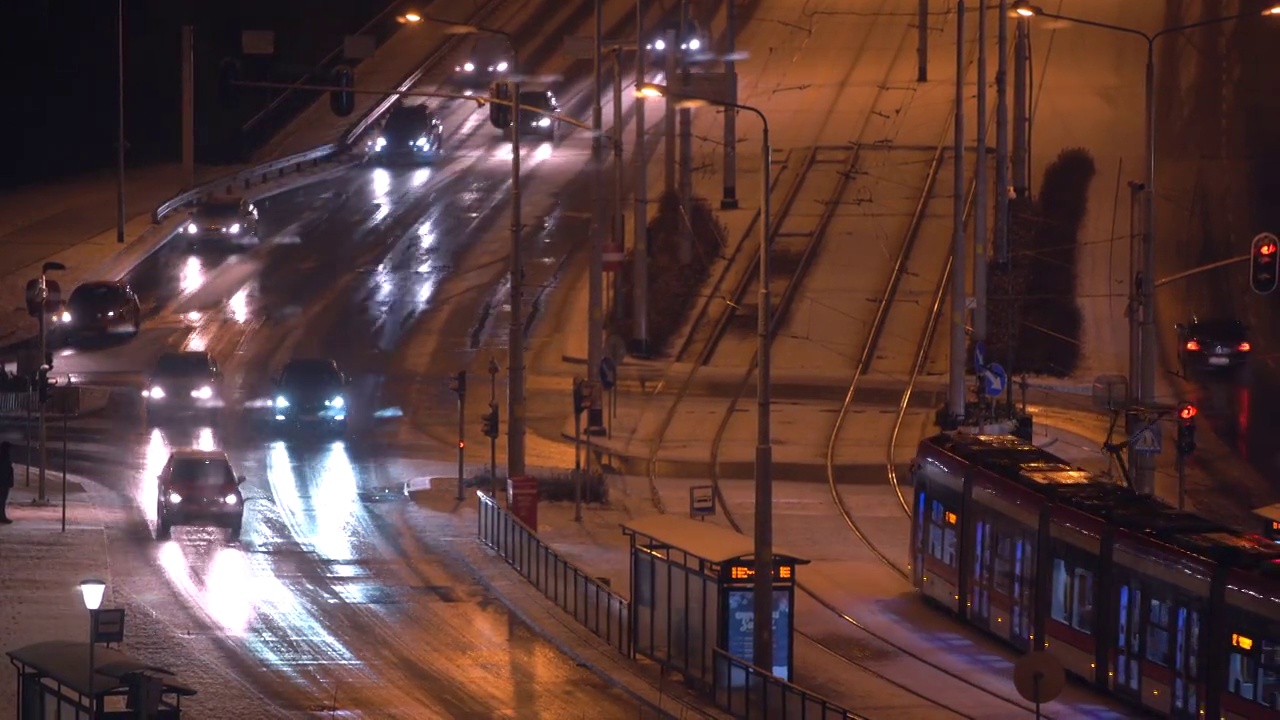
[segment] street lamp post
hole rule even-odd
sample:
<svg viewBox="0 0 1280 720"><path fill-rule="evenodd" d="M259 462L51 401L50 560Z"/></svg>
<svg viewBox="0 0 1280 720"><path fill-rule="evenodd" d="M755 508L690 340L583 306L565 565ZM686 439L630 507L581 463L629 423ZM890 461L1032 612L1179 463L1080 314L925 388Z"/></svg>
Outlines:
<svg viewBox="0 0 1280 720"><path fill-rule="evenodd" d="M116 239L118 244L125 243L125 175L124 168L125 146L124 73L124 19L123 0L118 0L117 5L117 155L117 218Z"/></svg>
<svg viewBox="0 0 1280 720"><path fill-rule="evenodd" d="M1138 326L1139 344L1131 347L1129 361L1130 399L1143 408L1155 404L1156 345L1154 301L1155 261L1155 181L1156 150L1154 45L1156 40L1167 35L1250 17L1280 15L1280 4L1259 13L1243 13L1169 27L1150 33L1124 26L1046 12L1024 0L1017 0L1011 9L1022 18L1046 17L1137 36L1146 42L1146 61L1144 77L1144 138L1146 178L1143 201L1144 224L1140 252L1130 254L1141 258L1141 271L1136 273L1131 267L1131 296L1138 298L1138 306L1130 314L1129 322ZM1130 464L1135 470L1135 478L1141 492L1154 493L1154 464L1151 457L1137 452L1130 446ZM1132 356L1135 348L1138 353L1137 357Z"/></svg>
<svg viewBox="0 0 1280 720"><path fill-rule="evenodd" d="M37 377L39 466L38 473L38 492L34 504L39 505L49 505L50 501L47 494L46 479L48 461L47 446L47 427L46 416L47 404L45 395L48 374L51 369L49 361L48 345L49 292L47 274L53 271L66 271L66 266L60 262L50 261L42 265L39 281L40 312L39 323L39 363Z"/></svg>
<svg viewBox="0 0 1280 720"><path fill-rule="evenodd" d="M702 105L714 105L730 110L750 112L758 117L762 125L760 254L758 267L759 305L757 328L757 443L755 459L754 582L753 665L772 673L773 663L772 614L773 558L772 514L772 457L770 413L771 393L771 372L770 367L772 332L771 302L768 279L769 274L771 213L771 151L768 119L759 108L728 101L675 93L662 85L646 83L637 88L641 95L652 97L666 96L676 100L686 108Z"/></svg>
<svg viewBox="0 0 1280 720"><path fill-rule="evenodd" d="M90 720L97 717L97 707L95 681L96 669L95 646L95 621L105 593L106 585L105 581L94 579L81 580L78 586L81 593L85 608L89 611L90 621L88 653L89 657L88 689L89 693Z"/></svg>
<svg viewBox="0 0 1280 720"><path fill-rule="evenodd" d="M525 376L522 298L523 267L522 248L522 222L520 116L520 66L516 45L511 34L501 29L433 20L446 26L445 31L451 34L487 34L504 37L511 51L511 88L512 184L509 279L510 291L509 354L508 419L508 477L523 475L525 471Z"/></svg>

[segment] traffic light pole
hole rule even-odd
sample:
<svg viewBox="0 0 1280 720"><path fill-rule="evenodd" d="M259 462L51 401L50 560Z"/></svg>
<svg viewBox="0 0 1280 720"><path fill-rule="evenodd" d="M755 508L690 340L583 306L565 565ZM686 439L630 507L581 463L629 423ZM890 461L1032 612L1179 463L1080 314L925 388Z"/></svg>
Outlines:
<svg viewBox="0 0 1280 720"><path fill-rule="evenodd" d="M45 362L47 354L47 319L48 315L47 300L48 293L45 275L41 274L41 312L39 320L40 353L39 358L40 364L36 380L36 397L38 404L38 441L39 449L38 492L33 504L42 506L49 505L50 501L47 495L46 480L47 454L47 425L46 421L47 389L47 372Z"/></svg>
<svg viewBox="0 0 1280 720"><path fill-rule="evenodd" d="M465 451L465 400L466 396L465 381L465 370L458 374L459 385L456 391L458 399L458 437L457 456L458 474L456 499L459 501L463 500L464 493Z"/></svg>
<svg viewBox="0 0 1280 720"><path fill-rule="evenodd" d="M499 487L496 472L496 437L490 437L490 459L491 491L492 497L496 500L499 491ZM491 381L491 388L490 405L493 406L497 404L496 389L496 379L499 371L499 367L495 359L491 357L488 367Z"/></svg>

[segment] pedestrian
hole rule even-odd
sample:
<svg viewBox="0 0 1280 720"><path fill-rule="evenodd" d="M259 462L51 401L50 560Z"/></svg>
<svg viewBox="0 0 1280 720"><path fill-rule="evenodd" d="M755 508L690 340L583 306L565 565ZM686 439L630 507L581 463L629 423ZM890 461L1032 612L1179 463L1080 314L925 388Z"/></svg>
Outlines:
<svg viewBox="0 0 1280 720"><path fill-rule="evenodd" d="M7 517L6 508L10 491L14 486L15 475L11 458L11 444L7 441L0 441L0 524L9 524L13 521Z"/></svg>

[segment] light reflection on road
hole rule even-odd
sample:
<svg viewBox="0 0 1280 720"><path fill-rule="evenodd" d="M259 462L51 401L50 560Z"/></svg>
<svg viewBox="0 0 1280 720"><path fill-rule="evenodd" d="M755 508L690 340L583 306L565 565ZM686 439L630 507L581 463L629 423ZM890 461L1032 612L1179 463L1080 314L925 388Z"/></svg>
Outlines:
<svg viewBox="0 0 1280 720"><path fill-rule="evenodd" d="M319 477L300 477L295 473L293 454L284 442L276 442L271 445L267 458L267 479L277 507L294 540L312 549L327 560L346 561L354 559L355 555L351 542L359 504L355 471L342 443L336 442L324 449L322 457L314 464L299 462L300 467L318 467Z"/></svg>
<svg viewBox="0 0 1280 720"><path fill-rule="evenodd" d="M188 257L180 273L179 280L179 287L181 292L185 294L192 293L203 285L205 281L205 269L200 258L194 255Z"/></svg>

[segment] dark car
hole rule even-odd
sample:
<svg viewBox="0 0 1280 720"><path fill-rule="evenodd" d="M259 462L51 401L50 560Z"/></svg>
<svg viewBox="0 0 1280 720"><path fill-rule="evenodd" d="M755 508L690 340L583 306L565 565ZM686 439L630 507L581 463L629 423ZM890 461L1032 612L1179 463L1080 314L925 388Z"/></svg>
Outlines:
<svg viewBox="0 0 1280 720"><path fill-rule="evenodd" d="M196 206L183 232L190 241L215 240L239 244L254 244L258 243L257 230L259 212L255 205L247 199L232 195L212 198Z"/></svg>
<svg viewBox="0 0 1280 720"><path fill-rule="evenodd" d="M379 131L369 142L369 151L376 162L389 162L404 161L418 163L436 159L442 154L443 126L438 117L424 104L398 105L391 110Z"/></svg>
<svg viewBox="0 0 1280 720"><path fill-rule="evenodd" d="M274 418L278 424L299 427L319 427L341 431L346 429L348 407L345 396L346 378L333 360L312 358L291 360L285 366L276 382L274 405Z"/></svg>
<svg viewBox="0 0 1280 720"><path fill-rule="evenodd" d="M1205 320L1195 319L1189 324L1176 326L1179 336L1179 359L1183 369L1204 368L1230 368L1245 364L1252 350L1246 326L1238 320L1228 319L1215 319Z"/></svg>
<svg viewBox="0 0 1280 720"><path fill-rule="evenodd" d="M667 37L669 33L676 38L682 52L687 56L705 53L709 50L706 36L699 24L692 19L685 21L682 29L680 21L677 19L666 22L657 30L652 39L646 43L646 51L658 54L664 54L667 50Z"/></svg>
<svg viewBox="0 0 1280 720"><path fill-rule="evenodd" d="M122 334L137 335L141 326L141 310L138 298L127 283L118 281L96 281L81 284L72 292L64 307L50 315L54 331L69 341L93 337L98 338Z"/></svg>
<svg viewBox="0 0 1280 720"><path fill-rule="evenodd" d="M477 37L464 54L461 62L454 67L453 84L468 95L487 88L491 83L502 79L510 69L511 62L510 51L505 39L481 35Z"/></svg>
<svg viewBox="0 0 1280 720"><path fill-rule="evenodd" d="M223 404L220 390L221 376L216 362L208 352L167 352L160 356L143 392L148 420L153 425L167 418L197 415L211 420L216 417Z"/></svg>
<svg viewBox="0 0 1280 720"><path fill-rule="evenodd" d="M230 540L238 540L242 528L244 499L239 486L244 482L244 478L237 478L225 452L182 449L172 452L158 478L157 521L157 539L167 539L173 526L188 525L222 527L228 529Z"/></svg>
<svg viewBox="0 0 1280 720"><path fill-rule="evenodd" d="M521 134L541 137L553 142L557 136L558 121L552 115L560 115L560 107L553 93L546 90L535 90L520 92L520 112Z"/></svg>

